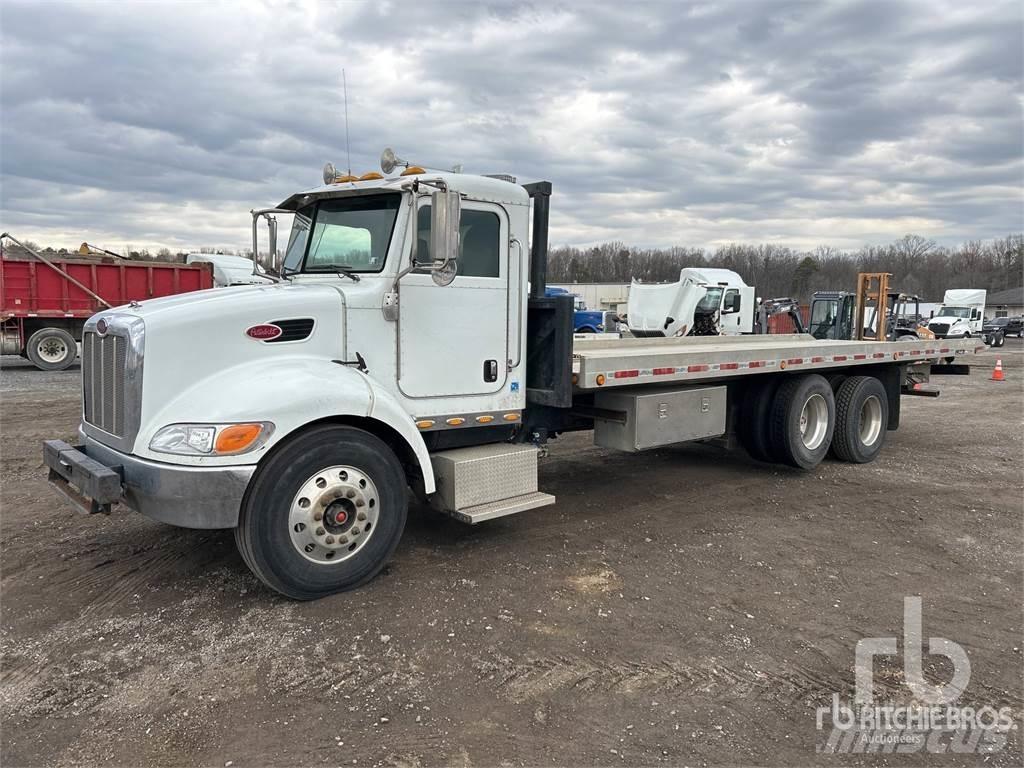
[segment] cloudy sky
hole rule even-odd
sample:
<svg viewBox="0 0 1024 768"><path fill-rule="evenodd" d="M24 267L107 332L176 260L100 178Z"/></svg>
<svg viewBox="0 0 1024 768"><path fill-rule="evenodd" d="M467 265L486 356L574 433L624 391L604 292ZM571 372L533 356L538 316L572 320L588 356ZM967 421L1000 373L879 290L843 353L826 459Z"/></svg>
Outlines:
<svg viewBox="0 0 1024 768"><path fill-rule="evenodd" d="M948 244L1024 230L1024 97L1022 93L1024 13L1020 2L762 2L558 4L425 2L249 3L21 3L0 2L0 226L18 236L57 246L88 241L108 247L246 247L250 207L270 205L319 182L324 161L346 164L341 72L347 71L353 171L375 170L382 147L431 166L462 164L466 172L502 172L554 182L552 243L581 245L615 239L638 245L714 246L729 242L769 241L799 247L827 244L849 249L915 232Z"/></svg>

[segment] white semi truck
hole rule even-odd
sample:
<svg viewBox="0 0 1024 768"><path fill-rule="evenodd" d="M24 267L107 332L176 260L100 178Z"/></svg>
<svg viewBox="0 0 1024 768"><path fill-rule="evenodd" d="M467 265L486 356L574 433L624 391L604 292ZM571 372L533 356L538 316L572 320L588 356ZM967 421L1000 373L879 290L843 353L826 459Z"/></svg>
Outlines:
<svg viewBox="0 0 1024 768"><path fill-rule="evenodd" d="M950 289L945 292L942 306L928 322L928 327L939 339L967 338L982 335L987 292L983 289Z"/></svg>
<svg viewBox="0 0 1024 768"><path fill-rule="evenodd" d="M85 326L82 361L83 407L78 446L47 440L43 451L51 482L79 510L107 513L116 502L164 523L193 528L232 528L245 563L270 587L295 599L311 599L358 586L380 572L403 534L410 487L439 511L470 524L545 506L556 500L538 488L538 457L546 442L567 431L591 430L597 444L632 453L686 441L739 442L757 459L811 470L831 448L841 461L871 462L900 420L900 394L914 394L906 373L938 355L971 355L981 346L970 342L893 343L815 339L807 335L592 340L573 347L572 297L545 296L550 182L519 185L512 178L429 172L412 166L396 176L394 155L385 152L382 174L342 178L328 165L324 185L290 196L276 208L253 211L253 252L260 220L269 222L271 253L276 252L276 215L294 214L291 236L273 284L225 288L142 302L99 312Z"/></svg>
<svg viewBox="0 0 1024 768"><path fill-rule="evenodd" d="M754 288L746 285L735 271L713 268L685 268L680 271L680 279L675 283L653 284L632 280L628 299L627 322L631 333L637 337L672 337L753 334L755 306Z"/></svg>

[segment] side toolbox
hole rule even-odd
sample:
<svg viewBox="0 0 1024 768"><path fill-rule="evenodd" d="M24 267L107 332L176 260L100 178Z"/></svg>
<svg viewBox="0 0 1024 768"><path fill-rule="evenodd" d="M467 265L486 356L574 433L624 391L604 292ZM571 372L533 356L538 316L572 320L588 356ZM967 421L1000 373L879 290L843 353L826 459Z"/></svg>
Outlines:
<svg viewBox="0 0 1024 768"><path fill-rule="evenodd" d="M538 491L537 469L538 451L534 445L489 444L438 452L431 456L438 490L431 497L431 503L434 508L463 522L472 524L548 505L554 503L556 497Z"/></svg>
<svg viewBox="0 0 1024 768"><path fill-rule="evenodd" d="M727 386L714 386L685 389L665 389L628 392L601 392L595 398L595 406L606 415L595 420L594 444L629 452L635 452L672 444L721 436L726 432Z"/></svg>

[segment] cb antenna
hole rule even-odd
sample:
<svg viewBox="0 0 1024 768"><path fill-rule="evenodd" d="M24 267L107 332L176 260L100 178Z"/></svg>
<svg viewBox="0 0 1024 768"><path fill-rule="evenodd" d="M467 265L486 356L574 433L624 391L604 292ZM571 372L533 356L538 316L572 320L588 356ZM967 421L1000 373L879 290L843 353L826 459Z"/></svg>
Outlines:
<svg viewBox="0 0 1024 768"><path fill-rule="evenodd" d="M342 69L343 81L344 111L345 121L346 144L347 174L351 177L351 163L350 152L349 127L347 93L347 83L345 69Z"/></svg>

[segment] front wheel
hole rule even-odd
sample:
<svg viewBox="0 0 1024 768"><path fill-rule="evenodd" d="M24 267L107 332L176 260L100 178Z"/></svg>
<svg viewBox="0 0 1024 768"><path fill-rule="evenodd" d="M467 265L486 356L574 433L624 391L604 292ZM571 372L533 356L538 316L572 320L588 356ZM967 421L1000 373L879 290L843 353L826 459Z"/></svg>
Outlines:
<svg viewBox="0 0 1024 768"><path fill-rule="evenodd" d="M260 467L245 495L235 536L237 547L253 573L271 588L296 600L309 600L358 587L373 578L390 559L403 533L407 514L406 477L396 456L384 442L366 431L346 426L328 425L313 428L290 440Z"/></svg>

